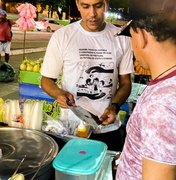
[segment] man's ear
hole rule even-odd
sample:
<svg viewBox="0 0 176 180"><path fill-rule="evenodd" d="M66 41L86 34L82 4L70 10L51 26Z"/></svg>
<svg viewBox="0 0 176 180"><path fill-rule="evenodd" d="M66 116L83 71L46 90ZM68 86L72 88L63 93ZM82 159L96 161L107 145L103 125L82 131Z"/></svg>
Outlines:
<svg viewBox="0 0 176 180"><path fill-rule="evenodd" d="M138 44L138 47L143 49L144 48L146 47L148 39L147 36L146 31L142 29L138 28L137 29L137 35L138 33L137 38L138 43L137 41Z"/></svg>

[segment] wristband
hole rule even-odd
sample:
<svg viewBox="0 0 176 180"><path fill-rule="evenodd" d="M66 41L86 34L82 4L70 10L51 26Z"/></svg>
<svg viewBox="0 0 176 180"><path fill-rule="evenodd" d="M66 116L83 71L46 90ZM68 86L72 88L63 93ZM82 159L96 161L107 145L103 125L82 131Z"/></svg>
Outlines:
<svg viewBox="0 0 176 180"><path fill-rule="evenodd" d="M115 107L115 111L117 115L120 109L120 105L117 103L112 103L111 105Z"/></svg>

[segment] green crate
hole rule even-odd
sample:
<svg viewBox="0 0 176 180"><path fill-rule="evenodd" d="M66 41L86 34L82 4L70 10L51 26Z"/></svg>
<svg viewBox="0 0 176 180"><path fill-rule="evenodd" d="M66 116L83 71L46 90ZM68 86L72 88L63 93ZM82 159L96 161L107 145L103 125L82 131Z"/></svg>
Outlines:
<svg viewBox="0 0 176 180"><path fill-rule="evenodd" d="M23 71L20 71L19 76L19 82L22 83L26 83L39 85L40 83L41 78L41 74L38 72Z"/></svg>

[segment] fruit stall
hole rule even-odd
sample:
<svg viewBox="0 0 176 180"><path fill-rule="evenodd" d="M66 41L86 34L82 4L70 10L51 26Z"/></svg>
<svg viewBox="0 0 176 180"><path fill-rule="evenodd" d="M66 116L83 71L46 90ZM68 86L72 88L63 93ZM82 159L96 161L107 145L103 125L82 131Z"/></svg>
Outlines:
<svg viewBox="0 0 176 180"><path fill-rule="evenodd" d="M85 125L82 121L78 123L66 122L66 123L60 120L62 112L56 101L42 90L40 84L41 76L40 72L43 62L43 58L32 60L25 58L21 63L19 67L19 100L4 100L0 97L0 123L8 125L0 128L0 179L5 178L10 180L25 179L32 179L35 177L41 180L64 180L68 178L73 179L79 178L80 180L91 179L112 180L112 163L113 157L117 155L117 152L108 151L107 146L103 143L88 139L92 131L90 126ZM147 85L135 80L132 87L132 91L127 101L128 103L135 102ZM143 77L150 77L150 72L141 69L140 65L135 62L135 76L139 75ZM124 106L119 113L120 118L123 123L129 109ZM61 83L62 74L60 74L57 81L59 87ZM6 157L13 160L12 161L10 168ZM93 158L88 158L87 153L91 153ZM72 158L76 154L77 154L76 158ZM10 175L13 179L9 179ZM75 138L77 137L84 137L82 138ZM74 168L70 168L71 165Z"/></svg>
<svg viewBox="0 0 176 180"><path fill-rule="evenodd" d="M54 118L58 116L59 116L60 110L60 109L57 105L56 101L51 97L48 95L41 89L40 84L41 77L40 70L42 66L43 60L43 58L40 58L36 60L30 60L26 58L25 58L20 65L19 78L19 93L20 101L24 103L26 101L33 101L38 100L43 102L43 110L44 114L46 113L52 117ZM61 76L59 76L58 80L58 84L60 84L60 80Z"/></svg>
<svg viewBox="0 0 176 180"><path fill-rule="evenodd" d="M64 180L68 178L75 179L79 178L79 180L90 179L112 180L111 163L114 152L108 152L105 144L100 142L87 139L91 132L89 128L83 124L78 123L72 124L72 122L63 122L58 120L62 113L55 100L49 96L41 89L40 84L41 76L40 71L43 62L43 58L32 60L25 58L21 63L19 69L19 99L10 99L4 100L0 97L0 180L32 180L36 179L41 180ZM24 32L23 59L25 55L25 45L26 31L30 29L34 24L34 17L36 17L36 8L31 4L25 3L20 5L17 9L19 13L20 17L17 23L20 29ZM57 81L59 87L62 75L60 74ZM64 159L64 167L60 162ZM74 138L83 136L87 138ZM62 151L62 148L65 144L67 145ZM77 157L72 159L76 153ZM68 153L67 149L71 150ZM71 170L68 173L67 169ZM68 145L66 141L70 142ZM71 165L74 168L70 168Z"/></svg>
<svg viewBox="0 0 176 180"><path fill-rule="evenodd" d="M57 119L60 114L60 109L57 105L53 98L49 96L41 89L40 84L41 75L40 73L41 65L42 67L43 57L36 60L32 60L25 58L21 63L19 69L19 99L10 99L4 100L0 97L0 166L0 179L7 179L11 180L24 179L32 179L35 177L39 179L44 180L54 179L54 169L52 166L52 161L57 154L60 148L61 148L52 137L42 132L42 126L46 121L49 116L53 121ZM9 159L11 160L9 164Z"/></svg>
<svg viewBox="0 0 176 180"><path fill-rule="evenodd" d="M43 60L42 58L35 60L30 60L25 58L20 65L19 78L19 99L14 99L4 100L0 97L0 123L7 124L0 127L0 179L19 180L30 180L36 178L40 180L57 180L70 178L83 180L86 179L97 179L105 180L107 179L112 180L112 168L111 163L116 153L107 150L107 146L102 142L87 139L91 133L91 129L83 123L77 124L72 124L68 122L69 126L74 125L71 130L72 134L70 133L63 135L64 131L55 127L66 127L65 124L58 119L61 113L60 109L54 99L46 94L40 87L40 81L41 77L40 70L42 66ZM60 75L57 82L59 86L61 80L61 75ZM77 153L77 158L72 158L72 162L68 157L75 156ZM52 131L45 132L50 129L59 131L54 131L55 135L54 136ZM88 158L89 154L92 154L92 159ZM66 170L71 165L73 168ZM9 164L9 158L13 163ZM64 160L63 164L59 163Z"/></svg>

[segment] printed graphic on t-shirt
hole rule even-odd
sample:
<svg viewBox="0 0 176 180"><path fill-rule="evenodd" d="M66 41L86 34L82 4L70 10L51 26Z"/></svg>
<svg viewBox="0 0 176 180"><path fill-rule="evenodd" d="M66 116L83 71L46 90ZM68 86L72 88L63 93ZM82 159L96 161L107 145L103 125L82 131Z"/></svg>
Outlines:
<svg viewBox="0 0 176 180"><path fill-rule="evenodd" d="M112 60L111 53L106 50L83 49L82 49L80 49L80 56L82 60L78 63L78 69L80 76L79 80L77 84L77 98L79 98L83 96L88 98L92 100L101 100L110 99L112 96L112 84L114 68L114 64Z"/></svg>

